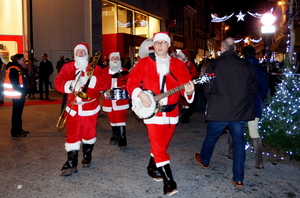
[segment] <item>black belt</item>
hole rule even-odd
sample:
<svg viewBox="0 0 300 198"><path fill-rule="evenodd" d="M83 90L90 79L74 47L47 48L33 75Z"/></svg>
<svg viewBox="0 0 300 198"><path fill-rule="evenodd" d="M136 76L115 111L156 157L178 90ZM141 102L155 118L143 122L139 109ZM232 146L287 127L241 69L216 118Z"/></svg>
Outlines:
<svg viewBox="0 0 300 198"><path fill-rule="evenodd" d="M177 103L169 105L163 105L161 108L160 112L169 112L175 109L177 105Z"/></svg>

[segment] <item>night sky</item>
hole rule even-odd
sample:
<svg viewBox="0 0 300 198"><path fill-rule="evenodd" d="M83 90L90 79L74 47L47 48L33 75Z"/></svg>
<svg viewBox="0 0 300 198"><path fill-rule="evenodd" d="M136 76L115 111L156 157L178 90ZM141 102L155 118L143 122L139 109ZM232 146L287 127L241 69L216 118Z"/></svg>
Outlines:
<svg viewBox="0 0 300 198"><path fill-rule="evenodd" d="M253 13L258 12L256 13L262 14L268 11L273 7L276 8L276 3L266 0L211 0L216 7L216 13L221 17L227 15L229 15L234 12L233 16L225 22L230 27L226 34L228 36L236 38L243 38L247 36L255 37L255 34L250 32L260 31L261 22L259 18L256 18L248 14L247 11ZM244 14L246 14L243 21L237 21L237 17L235 15L239 14L240 10Z"/></svg>

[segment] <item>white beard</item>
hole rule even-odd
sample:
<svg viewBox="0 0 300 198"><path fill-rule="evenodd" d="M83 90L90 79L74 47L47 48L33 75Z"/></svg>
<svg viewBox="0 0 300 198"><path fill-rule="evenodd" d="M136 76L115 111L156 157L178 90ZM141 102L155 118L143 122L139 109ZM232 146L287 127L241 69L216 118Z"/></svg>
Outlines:
<svg viewBox="0 0 300 198"><path fill-rule="evenodd" d="M88 60L87 56L83 57L81 57L75 56L75 64L76 68L77 68L81 70L86 71L86 67L88 66Z"/></svg>
<svg viewBox="0 0 300 198"><path fill-rule="evenodd" d="M162 59L157 56L156 57L156 64L157 72L162 75L167 75L165 74L169 73L170 59L169 55L167 58Z"/></svg>
<svg viewBox="0 0 300 198"><path fill-rule="evenodd" d="M111 71L116 72L120 71L122 67L121 65L121 61L110 61L109 63L109 67Z"/></svg>

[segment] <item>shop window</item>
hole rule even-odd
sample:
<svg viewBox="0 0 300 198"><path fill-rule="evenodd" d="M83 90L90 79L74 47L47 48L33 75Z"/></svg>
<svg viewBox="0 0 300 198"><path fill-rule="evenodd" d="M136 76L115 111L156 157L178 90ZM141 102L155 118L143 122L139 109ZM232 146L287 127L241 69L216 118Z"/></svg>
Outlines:
<svg viewBox="0 0 300 198"><path fill-rule="evenodd" d="M118 32L119 33L136 34L133 31L134 26L133 17L133 11L128 9L124 7L119 5L118 8L118 18L117 22Z"/></svg>
<svg viewBox="0 0 300 198"><path fill-rule="evenodd" d="M116 12L116 4L112 3L108 1L104 1L104 0L102 2L102 28L103 34L108 34L117 33L117 28L116 23L117 19Z"/></svg>

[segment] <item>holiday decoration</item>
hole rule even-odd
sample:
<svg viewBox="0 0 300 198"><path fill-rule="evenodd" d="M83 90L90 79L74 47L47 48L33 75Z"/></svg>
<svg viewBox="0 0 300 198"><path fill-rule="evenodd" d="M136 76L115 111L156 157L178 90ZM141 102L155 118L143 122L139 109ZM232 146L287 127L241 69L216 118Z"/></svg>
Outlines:
<svg viewBox="0 0 300 198"><path fill-rule="evenodd" d="M266 150L265 154L272 157L274 159L284 159L285 155L290 155L290 158L295 160L300 161L300 75L293 73L284 73L282 78L282 82L278 85L276 94L273 98L269 98L269 104L267 108L263 110L263 115L259 123L259 131L263 139L263 142L266 146Z"/></svg>
<svg viewBox="0 0 300 198"><path fill-rule="evenodd" d="M223 22L227 20L232 17L234 13L232 13L232 14L228 16L226 14L225 16L220 18L216 16L213 14L211 14L212 19L211 22Z"/></svg>
<svg viewBox="0 0 300 198"><path fill-rule="evenodd" d="M240 20L244 21L244 18L246 14L242 14L241 10L238 15L234 15L237 17L237 21L241 21Z"/></svg>

